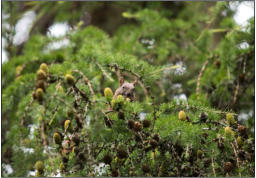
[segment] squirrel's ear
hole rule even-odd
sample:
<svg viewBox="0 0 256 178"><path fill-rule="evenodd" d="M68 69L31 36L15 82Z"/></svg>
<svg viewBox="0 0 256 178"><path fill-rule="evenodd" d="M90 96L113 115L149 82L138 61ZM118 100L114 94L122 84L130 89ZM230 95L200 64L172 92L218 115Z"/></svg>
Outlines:
<svg viewBox="0 0 256 178"><path fill-rule="evenodd" d="M137 79L133 81L132 84L135 86L137 84L138 80Z"/></svg>
<svg viewBox="0 0 256 178"><path fill-rule="evenodd" d="M122 77L120 77L119 84L121 87L124 83L124 78Z"/></svg>

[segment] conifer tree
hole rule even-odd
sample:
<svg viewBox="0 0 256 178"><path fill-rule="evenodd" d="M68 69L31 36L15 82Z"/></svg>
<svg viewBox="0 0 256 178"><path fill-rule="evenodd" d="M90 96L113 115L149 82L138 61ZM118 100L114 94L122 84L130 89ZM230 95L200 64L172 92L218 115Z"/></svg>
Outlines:
<svg viewBox="0 0 256 178"><path fill-rule="evenodd" d="M250 19L246 27L242 28L233 21L234 12L228 2L192 2L130 2L24 2L3 2L3 11L10 14L5 20L12 28L3 29L3 36L9 40L6 50L10 59L2 65L2 176L77 176L104 176L108 177L145 176L163 177L188 176L221 177L226 176L239 177L254 177L254 147L254 48L254 18ZM33 9L38 16L30 28L29 40L18 46L12 45L13 28L22 14ZM64 37L54 37L47 35L47 30L52 23L67 21L71 28ZM50 49L52 43L59 42L67 38L69 44L58 49ZM10 174L4 173L5 165L10 165L14 171ZM90 19L88 14L94 14L91 24L86 20ZM248 116L246 120L239 120L241 114ZM111 16L111 12L116 13L116 17ZM99 18L107 20L102 23ZM179 99L184 95L186 99Z"/></svg>

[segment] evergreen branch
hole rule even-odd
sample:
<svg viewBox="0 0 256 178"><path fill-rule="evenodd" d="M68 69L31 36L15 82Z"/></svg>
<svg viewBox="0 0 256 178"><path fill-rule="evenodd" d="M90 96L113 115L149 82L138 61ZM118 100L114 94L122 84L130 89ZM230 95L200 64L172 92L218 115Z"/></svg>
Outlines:
<svg viewBox="0 0 256 178"><path fill-rule="evenodd" d="M73 70L72 72L74 72L78 73L83 77L84 81L88 86L92 96L93 100L94 100L95 93L94 92L90 81L81 71L77 70Z"/></svg>
<svg viewBox="0 0 256 178"><path fill-rule="evenodd" d="M84 98L86 102L90 101L88 96L75 85L73 85L73 88L76 93L81 94L79 95L83 97L81 98Z"/></svg>
<svg viewBox="0 0 256 178"><path fill-rule="evenodd" d="M56 115L59 108L59 106L58 104L52 112L52 118L49 123L50 126L53 121Z"/></svg>
<svg viewBox="0 0 256 178"><path fill-rule="evenodd" d="M162 104L160 108L160 109L162 113L167 111L168 108L169 109L173 108L171 109L175 108L173 109L187 108L187 109L189 108L201 111L213 113L220 114L226 114L230 113L234 115L238 115L236 113L229 111L230 112L218 110L211 108L210 108L203 106L199 106L191 104L185 103L186 104L181 103L177 104L171 103L168 104ZM166 108L167 106L167 109L165 109Z"/></svg>
<svg viewBox="0 0 256 178"><path fill-rule="evenodd" d="M223 111L214 109L211 108L198 106L192 105L189 104L188 107L193 108L198 110L212 113L221 114L226 114L231 113L235 115L238 115L236 113Z"/></svg>
<svg viewBox="0 0 256 178"><path fill-rule="evenodd" d="M127 157L130 159L132 166L133 171L135 168L133 161L130 155L128 144L127 145L127 152L129 156Z"/></svg>
<svg viewBox="0 0 256 178"><path fill-rule="evenodd" d="M103 68L97 61L96 64L100 69L103 73L103 75L107 77L111 82L114 82L114 80Z"/></svg>
<svg viewBox="0 0 256 178"><path fill-rule="evenodd" d="M107 64L107 67L113 68L116 69L114 68L119 68L119 70L124 71L130 73L136 77L136 78L140 80L144 77L142 76L141 76L135 72L132 71L128 69L124 68L121 67L116 64Z"/></svg>
<svg viewBox="0 0 256 178"><path fill-rule="evenodd" d="M110 120L106 113L102 110L101 111L104 116L104 122L107 127L111 127L112 129L113 121L111 119Z"/></svg>
<svg viewBox="0 0 256 178"><path fill-rule="evenodd" d="M103 145L95 155L95 157L97 157L105 147L106 146L103 142Z"/></svg>
<svg viewBox="0 0 256 178"><path fill-rule="evenodd" d="M29 105L25 107L25 110L23 115L21 119L20 125L22 126L20 127L24 127L24 119L25 119L30 108L34 101L33 94L32 92L31 99ZM21 132L20 137L20 144L23 145L23 137Z"/></svg>
<svg viewBox="0 0 256 178"><path fill-rule="evenodd" d="M50 97L53 99L54 99L54 98L60 101L60 102L65 104L66 106L71 108L72 109L73 109L69 103L68 103L63 99L57 96L59 95L55 94Z"/></svg>
<svg viewBox="0 0 256 178"><path fill-rule="evenodd" d="M48 146L48 142L47 137L45 131L46 128L44 123L43 120L39 128L40 130L41 139L43 140L43 145L46 151L47 156L49 157L51 165L54 166L54 164L52 160L53 159L50 159L52 157L49 151ZM43 111L46 112L46 111L47 110Z"/></svg>
<svg viewBox="0 0 256 178"><path fill-rule="evenodd" d="M179 65L175 65L173 66L162 68L158 70L152 72L146 75L148 77L152 75L154 75L163 71L167 70L176 69L182 67Z"/></svg>
<svg viewBox="0 0 256 178"><path fill-rule="evenodd" d="M215 20L215 16L214 18L213 16L207 25L204 29L200 34L199 37L194 41L196 42L200 40L202 36L206 33L207 30L211 25L214 21Z"/></svg>

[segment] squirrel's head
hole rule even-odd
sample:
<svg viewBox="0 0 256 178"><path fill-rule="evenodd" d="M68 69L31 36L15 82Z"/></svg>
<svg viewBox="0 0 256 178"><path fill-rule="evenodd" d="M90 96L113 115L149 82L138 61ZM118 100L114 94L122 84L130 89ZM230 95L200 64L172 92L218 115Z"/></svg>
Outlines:
<svg viewBox="0 0 256 178"><path fill-rule="evenodd" d="M115 96L122 95L127 98L129 98L132 102L134 99L134 94L135 88L135 84L133 83L124 82L116 91L115 94Z"/></svg>
<svg viewBox="0 0 256 178"><path fill-rule="evenodd" d="M129 98L132 97L135 89L134 84L132 83L125 82L121 87L122 91L122 95L123 95Z"/></svg>

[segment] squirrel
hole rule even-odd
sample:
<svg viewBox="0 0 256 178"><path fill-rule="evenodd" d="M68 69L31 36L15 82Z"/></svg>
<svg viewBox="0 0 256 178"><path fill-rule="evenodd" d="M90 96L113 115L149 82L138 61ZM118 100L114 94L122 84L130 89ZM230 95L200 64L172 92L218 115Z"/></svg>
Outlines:
<svg viewBox="0 0 256 178"><path fill-rule="evenodd" d="M122 78L120 81L120 86L115 92L114 97L115 99L118 95L122 95L126 98L128 98L131 100L129 101L134 101L135 99L135 87L136 81L132 82L133 83L125 82Z"/></svg>

